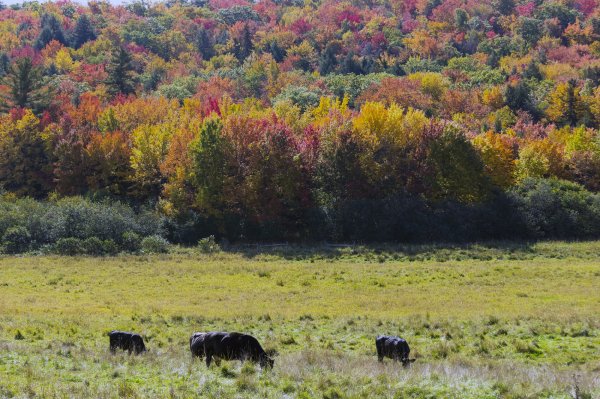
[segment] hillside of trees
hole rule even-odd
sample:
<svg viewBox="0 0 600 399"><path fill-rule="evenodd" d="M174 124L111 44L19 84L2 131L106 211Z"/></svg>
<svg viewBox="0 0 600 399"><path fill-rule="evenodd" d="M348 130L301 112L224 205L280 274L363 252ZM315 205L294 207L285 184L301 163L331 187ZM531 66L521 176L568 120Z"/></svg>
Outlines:
<svg viewBox="0 0 600 399"><path fill-rule="evenodd" d="M171 0L155 4L136 1L124 6L91 0L87 5L66 1L0 6L0 210L0 239L10 232L29 244L34 230L76 196L89 207L125 207L136 219L151 211L153 230L141 233L143 221L134 221L138 233L188 244L210 235L235 241L270 240L405 241L600 237L600 10L596 0L387 0L319 1ZM37 240L38 244L54 242L58 236ZM77 236L61 230L60 237ZM114 240L123 241L121 228Z"/></svg>

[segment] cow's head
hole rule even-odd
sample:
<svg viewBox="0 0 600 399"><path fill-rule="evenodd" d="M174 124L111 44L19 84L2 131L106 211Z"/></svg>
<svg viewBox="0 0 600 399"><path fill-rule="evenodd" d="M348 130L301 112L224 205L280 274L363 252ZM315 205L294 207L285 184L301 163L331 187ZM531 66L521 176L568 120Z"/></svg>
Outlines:
<svg viewBox="0 0 600 399"><path fill-rule="evenodd" d="M132 337L134 348L135 353L142 353L147 351L147 350L144 343L142 338L139 336L136 336Z"/></svg>
<svg viewBox="0 0 600 399"><path fill-rule="evenodd" d="M261 368L268 368L272 369L274 366L274 360L266 355L262 357L261 356L260 363Z"/></svg>
<svg viewBox="0 0 600 399"><path fill-rule="evenodd" d="M405 358L407 359L402 359L402 364L404 367L408 367L412 364L411 363L415 362L416 359L411 359Z"/></svg>

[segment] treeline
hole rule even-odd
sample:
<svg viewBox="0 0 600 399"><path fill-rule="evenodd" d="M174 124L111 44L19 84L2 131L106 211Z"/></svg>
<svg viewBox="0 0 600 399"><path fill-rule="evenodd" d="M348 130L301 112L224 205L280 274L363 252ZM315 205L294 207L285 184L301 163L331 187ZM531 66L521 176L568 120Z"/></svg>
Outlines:
<svg viewBox="0 0 600 399"><path fill-rule="evenodd" d="M587 239L600 238L600 195L592 193L576 184L554 179L528 179L506 193L498 192L482 203L467 204L450 201L431 203L418 196L400 193L384 199L347 200L332 208L325 207L308 209L302 218L297 218L295 227L273 221L259 222L238 214L224 215L218 219L189 210L184 217L167 217L149 209L135 208L120 202L94 201L80 197L43 201L20 199L7 195L0 197L0 252L9 254L29 252L52 253L67 255L114 255L121 252L136 253L154 253L169 252L170 243L189 245L199 244L202 251L209 252L219 248L210 234L217 233L219 241L240 240L280 240L284 237L293 237L304 242L324 241L361 242L458 242L488 240ZM224 229L220 232L214 227L224 220Z"/></svg>
<svg viewBox="0 0 600 399"><path fill-rule="evenodd" d="M244 0L172 1L151 5L140 1L121 7L95 1L86 6L68 2L27 3L0 8L0 189L9 198L34 198L42 209L72 196L99 199L150 212L163 218L161 230L146 233L130 228L113 234L65 235L42 239L31 226L16 222L12 237L22 236L27 249L50 246L65 238L77 248L87 239L101 240L109 252L125 247L123 233L189 244L211 235L233 241L264 240L408 241L556 237L595 237L595 195L600 189L600 11L595 1L431 0L398 1L248 2Z"/></svg>
<svg viewBox="0 0 600 399"><path fill-rule="evenodd" d="M38 199L86 195L150 207L169 219L171 241L188 243L212 234L232 240L424 240L475 239L541 235L560 236L561 232L539 227L540 233L527 222L523 228L504 227L510 220L517 224L537 218L527 210L540 205L526 199L531 192L526 181L548 178L569 180L593 191L600 189L600 150L595 129L550 126L544 134L534 135L523 125L523 132L467 134L458 123L428 116L423 111L367 101L359 111L351 110L345 101L322 97L318 106L302 111L291 103L272 108L253 102L238 104L224 98L222 102L187 100L182 104L161 98L131 99L103 106L95 96L82 95L79 104L69 106L60 121L40 118L29 110L15 109L0 118L0 185L11 195ZM594 236L594 229L587 229L587 218L582 218L580 229L563 224L564 237ZM593 203L594 195L566 183L551 189L579 193ZM564 209L575 212L567 202Z"/></svg>

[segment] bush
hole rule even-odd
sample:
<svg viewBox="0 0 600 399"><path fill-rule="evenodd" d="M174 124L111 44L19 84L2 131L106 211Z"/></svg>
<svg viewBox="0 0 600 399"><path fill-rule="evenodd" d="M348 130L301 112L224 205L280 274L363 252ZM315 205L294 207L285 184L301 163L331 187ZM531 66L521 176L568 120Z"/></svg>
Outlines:
<svg viewBox="0 0 600 399"><path fill-rule="evenodd" d="M17 226L7 229L2 238L2 243L5 253L13 254L25 252L29 249L31 241L31 236L29 232L26 227L20 226Z"/></svg>
<svg viewBox="0 0 600 399"><path fill-rule="evenodd" d="M83 252L83 248L81 240L73 237L69 237L67 238L62 238L57 241L54 245L54 252L61 255L66 255L71 256L80 254Z"/></svg>
<svg viewBox="0 0 600 399"><path fill-rule="evenodd" d="M527 236L534 238L595 238L600 237L600 195L589 192L582 185L556 179L526 179L522 184L512 189L511 194L515 209L520 217Z"/></svg>
<svg viewBox="0 0 600 399"><path fill-rule="evenodd" d="M81 241L81 247L82 253L89 255L99 256L104 254L104 250L103 241L96 237L91 237Z"/></svg>
<svg viewBox="0 0 600 399"><path fill-rule="evenodd" d="M7 230L13 227L21 226L28 230L30 237L31 249L54 244L60 239L72 237L82 240L95 236L101 240L111 239L120 242L124 233L132 232L140 236L163 235L164 218L154 211L142 210L137 212L131 207L123 203L106 201L98 202L79 197L66 198L56 201L37 201L28 198L20 199L5 195L0 197L0 239L4 236Z"/></svg>
<svg viewBox="0 0 600 399"><path fill-rule="evenodd" d="M198 245L198 249L199 249L201 253L209 254L212 253L219 252L221 249L219 245L216 241L214 235L199 240Z"/></svg>
<svg viewBox="0 0 600 399"><path fill-rule="evenodd" d="M141 248L144 253L167 253L169 250L169 243L166 239L161 236L157 235L153 235L144 238L141 242Z"/></svg>
<svg viewBox="0 0 600 399"><path fill-rule="evenodd" d="M103 254L107 255L111 255L110 256L118 254L120 249L118 245L115 241L111 239L109 239L102 241Z"/></svg>
<svg viewBox="0 0 600 399"><path fill-rule="evenodd" d="M156 213L148 212L137 213L130 207L119 202L104 202L98 203L77 197L73 197L52 203L45 218L49 222L52 233L50 239L54 237L75 237L81 239L92 237L97 237L102 240L120 238L126 231L131 231L141 235L161 234L162 220Z"/></svg>
<svg viewBox="0 0 600 399"><path fill-rule="evenodd" d="M197 244L199 251L205 253L219 252L220 248L212 234L218 230L225 239L251 241L296 241L300 240L350 242L465 242L481 240L566 239L589 239L600 238L600 194L588 191L581 185L556 179L527 179L507 192L493 191L481 201L473 203L445 200L432 201L414 193L400 192L381 198L351 199L340 193L318 206L285 212L285 217L275 217L258 220L241 211L225 211L219 219L193 211L186 212L169 219L163 218L156 212L145 211L135 212L130 206L117 202L96 202L78 197L45 202L0 195L0 245L6 253L17 253L40 248L53 248L56 252L67 255L83 253L92 255L115 254L121 249L130 252L161 253L168 252L170 242L191 245Z"/></svg>
<svg viewBox="0 0 600 399"><path fill-rule="evenodd" d="M136 233L131 231L126 231L128 232L123 233L121 241L121 246L123 250L134 253L140 251L142 239L140 235Z"/></svg>

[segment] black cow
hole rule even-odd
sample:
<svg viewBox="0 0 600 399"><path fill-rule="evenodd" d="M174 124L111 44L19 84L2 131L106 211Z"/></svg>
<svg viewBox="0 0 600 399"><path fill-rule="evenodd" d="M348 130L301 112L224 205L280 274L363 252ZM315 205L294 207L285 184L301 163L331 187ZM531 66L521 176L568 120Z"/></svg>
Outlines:
<svg viewBox="0 0 600 399"><path fill-rule="evenodd" d="M129 332L117 331L113 331L109 333L110 350L113 354L117 349L127 350L130 355L133 351L136 355L137 354L147 351L142 338L139 334Z"/></svg>
<svg viewBox="0 0 600 399"><path fill-rule="evenodd" d="M403 366L407 366L411 363L415 361L415 359L409 359L410 348L405 339L393 336L385 336L381 335L376 338L376 344L378 360L382 362L385 356L396 361L402 361Z"/></svg>
<svg viewBox="0 0 600 399"><path fill-rule="evenodd" d="M192 354L192 357L196 356L202 359L205 355L204 342L204 338L207 333L195 332L190 338L190 350Z"/></svg>
<svg viewBox="0 0 600 399"><path fill-rule="evenodd" d="M259 363L262 368L268 367L272 368L274 364L274 360L269 357L255 338L249 335L234 332L230 333L224 332L209 332L204 335L203 340L207 367L210 366L213 357L217 358L217 365L220 359L227 360L237 360L244 361L248 360Z"/></svg>

